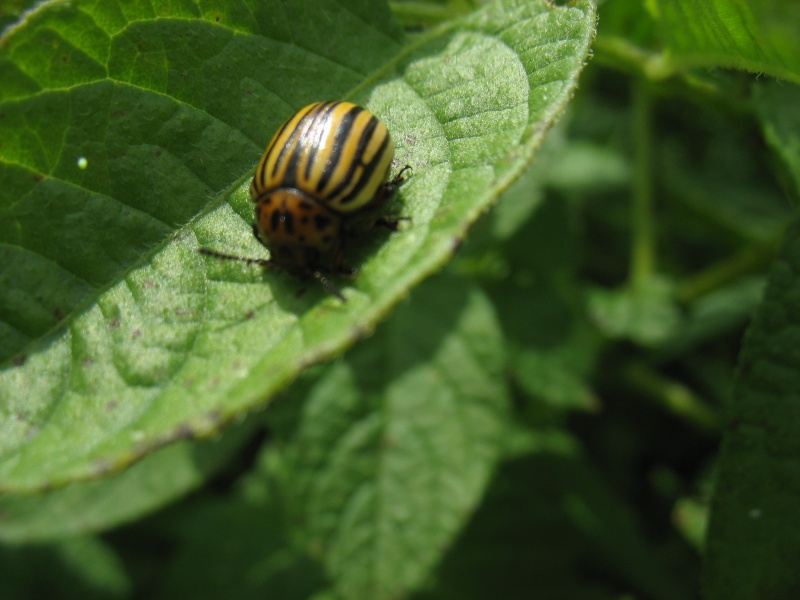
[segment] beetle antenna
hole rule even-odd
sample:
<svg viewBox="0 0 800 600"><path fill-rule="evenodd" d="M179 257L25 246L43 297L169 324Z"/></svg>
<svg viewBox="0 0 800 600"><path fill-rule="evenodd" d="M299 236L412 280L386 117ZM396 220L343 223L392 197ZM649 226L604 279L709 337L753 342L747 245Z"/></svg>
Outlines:
<svg viewBox="0 0 800 600"><path fill-rule="evenodd" d="M203 247L198 248L198 252L202 254L220 259L238 261L244 262L248 264L257 264L266 267L274 267L275 265L271 259L255 258L251 258L227 254Z"/></svg>

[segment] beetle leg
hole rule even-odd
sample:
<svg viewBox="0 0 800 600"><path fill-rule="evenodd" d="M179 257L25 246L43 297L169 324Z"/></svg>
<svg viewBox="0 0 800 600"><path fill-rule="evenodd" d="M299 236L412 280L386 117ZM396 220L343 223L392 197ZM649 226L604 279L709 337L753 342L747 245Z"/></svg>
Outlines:
<svg viewBox="0 0 800 600"><path fill-rule="evenodd" d="M347 301L345 297L331 281L325 276L321 270L315 270L312 275L316 279L317 279L325 290L332 295L336 296L338 298L343 302Z"/></svg>
<svg viewBox="0 0 800 600"><path fill-rule="evenodd" d="M375 219L372 225L374 227L378 227L378 226L386 228L392 231L397 231L399 227L400 221L411 221L411 217L405 216L401 216L399 217L379 217Z"/></svg>
<svg viewBox="0 0 800 600"><path fill-rule="evenodd" d="M387 185L395 186L399 185L405 181L403 174L408 170L413 170L411 166L407 164L403 167Z"/></svg>

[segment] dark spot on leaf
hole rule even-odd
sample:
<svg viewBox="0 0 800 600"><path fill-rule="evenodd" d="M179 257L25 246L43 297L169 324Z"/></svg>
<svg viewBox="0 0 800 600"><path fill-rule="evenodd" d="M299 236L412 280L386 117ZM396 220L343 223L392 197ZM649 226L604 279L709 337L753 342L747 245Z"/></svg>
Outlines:
<svg viewBox="0 0 800 600"><path fill-rule="evenodd" d="M142 286L146 289L151 289L155 287L155 282L151 279L148 278L143 281Z"/></svg>
<svg viewBox="0 0 800 600"><path fill-rule="evenodd" d="M109 328L112 329L118 329L120 326L120 321L117 319L113 319L109 324Z"/></svg>
<svg viewBox="0 0 800 600"><path fill-rule="evenodd" d="M191 427L186 423L182 423L177 427L173 433L173 439L187 439L193 437L193 431Z"/></svg>
<svg viewBox="0 0 800 600"><path fill-rule="evenodd" d="M417 141L416 137L412 135L406 135L405 138L405 144L412 147L416 145Z"/></svg>
<svg viewBox="0 0 800 600"><path fill-rule="evenodd" d="M215 425L220 423L222 420L222 414L220 410L215 410L210 412L206 416L206 420L210 423Z"/></svg>
<svg viewBox="0 0 800 600"><path fill-rule="evenodd" d="M254 318L254 311L248 311L245 315L245 319L248 320L250 320Z"/></svg>
<svg viewBox="0 0 800 600"><path fill-rule="evenodd" d="M135 339L134 340L139 338L142 336L142 332L138 329L137 329L132 332L131 339Z"/></svg>
<svg viewBox="0 0 800 600"><path fill-rule="evenodd" d="M60 322L64 319L64 315L60 308L56 307L54 310L53 314L55 319Z"/></svg>
<svg viewBox="0 0 800 600"><path fill-rule="evenodd" d="M220 15L216 15L215 18L215 22L219 22L221 19Z"/></svg>
<svg viewBox="0 0 800 600"><path fill-rule="evenodd" d="M19 367L24 365L27 359L27 355L23 354L22 354L18 356L17 356L14 361L14 365Z"/></svg>
<svg viewBox="0 0 800 600"><path fill-rule="evenodd" d="M38 173L33 175L33 180L37 182L39 182L43 180L44 178L44 176Z"/></svg>
<svg viewBox="0 0 800 600"><path fill-rule="evenodd" d="M115 400L110 400L106 405L106 410L111 411L112 411L117 408L118 404L119 403Z"/></svg>
<svg viewBox="0 0 800 600"><path fill-rule="evenodd" d="M23 422L27 421L29 416L26 412L22 411L18 411L16 414L16 419L19 421Z"/></svg>
<svg viewBox="0 0 800 600"><path fill-rule="evenodd" d="M86 360L85 358L82 364L83 368L87 368L91 367L94 363L95 362L91 359L87 358Z"/></svg>
<svg viewBox="0 0 800 600"><path fill-rule="evenodd" d="M95 473L100 475L108 473L112 471L113 466L113 462L108 459L101 458L93 461Z"/></svg>

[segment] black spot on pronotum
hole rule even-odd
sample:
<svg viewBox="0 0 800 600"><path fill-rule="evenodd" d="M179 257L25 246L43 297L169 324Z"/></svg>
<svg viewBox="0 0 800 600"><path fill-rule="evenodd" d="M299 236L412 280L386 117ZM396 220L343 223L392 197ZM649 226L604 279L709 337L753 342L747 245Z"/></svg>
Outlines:
<svg viewBox="0 0 800 600"><path fill-rule="evenodd" d="M325 229L330 225L331 221L330 217L319 215L314 217L314 222L317 229L321 231Z"/></svg>
<svg viewBox="0 0 800 600"><path fill-rule="evenodd" d="M294 217L291 211L285 211L281 219L284 224L284 227L287 234L292 235L294 232Z"/></svg>
<svg viewBox="0 0 800 600"><path fill-rule="evenodd" d="M278 229L281 218L281 214L279 210L275 210L271 215L270 226L272 232L277 231Z"/></svg>

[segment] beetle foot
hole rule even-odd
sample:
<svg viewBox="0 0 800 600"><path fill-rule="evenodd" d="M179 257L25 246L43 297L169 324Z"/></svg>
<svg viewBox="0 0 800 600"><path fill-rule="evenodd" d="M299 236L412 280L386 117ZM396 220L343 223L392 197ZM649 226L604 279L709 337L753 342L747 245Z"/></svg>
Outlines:
<svg viewBox="0 0 800 600"><path fill-rule="evenodd" d="M411 221L411 217L405 216L401 216L399 217L380 217L375 220L373 224L374 227L378 227L378 226L386 228L392 231L398 231L400 222L405 221Z"/></svg>

